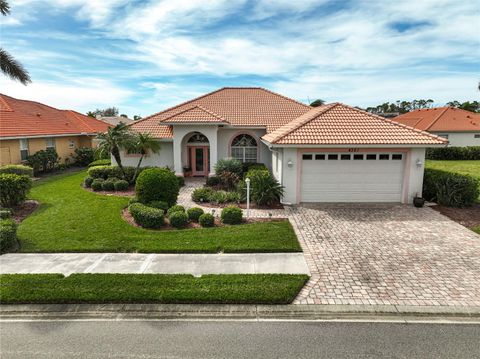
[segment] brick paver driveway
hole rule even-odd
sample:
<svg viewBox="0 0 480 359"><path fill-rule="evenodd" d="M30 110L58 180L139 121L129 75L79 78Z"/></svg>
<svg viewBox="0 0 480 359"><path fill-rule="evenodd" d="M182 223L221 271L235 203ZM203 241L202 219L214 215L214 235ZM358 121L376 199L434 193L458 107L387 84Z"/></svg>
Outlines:
<svg viewBox="0 0 480 359"><path fill-rule="evenodd" d="M294 301L298 304L382 304L405 305L480 305L480 236L429 208L418 209L411 206L395 205L351 205L346 207L338 206L301 207L286 210L299 235L312 275L311 280Z"/></svg>

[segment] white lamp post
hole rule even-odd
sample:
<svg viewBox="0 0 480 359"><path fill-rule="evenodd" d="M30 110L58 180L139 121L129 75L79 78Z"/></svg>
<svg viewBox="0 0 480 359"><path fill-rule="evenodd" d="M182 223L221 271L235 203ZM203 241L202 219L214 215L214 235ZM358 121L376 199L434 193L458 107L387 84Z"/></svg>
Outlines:
<svg viewBox="0 0 480 359"><path fill-rule="evenodd" d="M245 181L247 188L247 216L246 214L247 219L249 218L250 202L250 179L248 178L246 178Z"/></svg>

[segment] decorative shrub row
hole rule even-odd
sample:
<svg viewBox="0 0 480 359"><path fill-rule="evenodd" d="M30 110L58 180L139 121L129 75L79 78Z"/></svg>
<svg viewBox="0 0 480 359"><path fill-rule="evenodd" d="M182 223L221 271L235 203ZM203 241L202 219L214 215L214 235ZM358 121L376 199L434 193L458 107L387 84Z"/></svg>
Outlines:
<svg viewBox="0 0 480 359"><path fill-rule="evenodd" d="M433 148L427 149L426 154L426 159L433 160L480 160L480 146L472 146L468 147L453 147L437 148Z"/></svg>
<svg viewBox="0 0 480 359"><path fill-rule="evenodd" d="M180 229L186 227L188 223L188 217L186 213L181 211L173 211L175 212L169 213L169 220L171 225L176 228Z"/></svg>
<svg viewBox="0 0 480 359"><path fill-rule="evenodd" d="M181 212L185 213L185 208L181 205L172 205L167 211L167 215L169 216L176 212Z"/></svg>
<svg viewBox="0 0 480 359"><path fill-rule="evenodd" d="M177 178L173 172L165 168L149 168L142 171L138 177L135 186L136 196L140 202L145 204L154 201L165 201L169 206L173 206L177 200L179 192L179 183Z"/></svg>
<svg viewBox="0 0 480 359"><path fill-rule="evenodd" d="M33 172L33 168L28 166L22 165L6 165L1 167L0 168L0 174L11 174L22 175L26 175L30 177L33 177L34 173Z"/></svg>
<svg viewBox="0 0 480 359"><path fill-rule="evenodd" d="M118 166L102 165L98 166L93 166L89 167L88 172L89 176L95 179L100 178L105 180L112 177L118 178L122 178L123 176L122 172ZM128 167L123 167L125 172L125 177L124 179L131 183L133 182L133 178L135 171L135 167L130 167L126 166ZM139 175L145 170L150 168L148 167L143 167L139 169Z"/></svg>
<svg viewBox="0 0 480 359"><path fill-rule="evenodd" d="M110 166L111 164L111 160L109 159L98 159L100 160L96 160L88 164L88 167L101 166Z"/></svg>
<svg viewBox="0 0 480 359"><path fill-rule="evenodd" d="M214 225L214 217L213 215L208 213L205 213L200 216L198 221L201 226L204 227L213 227Z"/></svg>
<svg viewBox="0 0 480 359"><path fill-rule="evenodd" d="M13 248L17 240L17 234L16 236L17 227L16 222L12 219L2 219L0 222L0 253L5 253Z"/></svg>
<svg viewBox="0 0 480 359"><path fill-rule="evenodd" d="M0 174L0 203L2 207L13 207L19 204L25 200L29 191L32 186L32 181L30 177L26 175L8 174Z"/></svg>
<svg viewBox="0 0 480 359"><path fill-rule="evenodd" d="M106 181L102 178L98 178L94 179L91 177L86 177L84 181L84 187L91 188L95 191L102 191L100 190L109 191L123 191L128 190L129 184L126 180L122 180L114 177L108 178Z"/></svg>
<svg viewBox="0 0 480 359"><path fill-rule="evenodd" d="M479 197L480 193L479 191L480 181L472 176L433 169L425 169L424 177L423 192L424 198L430 201L435 201L440 204L451 207L462 207L471 206Z"/></svg>
<svg viewBox="0 0 480 359"><path fill-rule="evenodd" d="M199 222L199 220L200 216L204 214L204 210L198 207L193 207L187 210L188 219L194 222Z"/></svg>
<svg viewBox="0 0 480 359"><path fill-rule="evenodd" d="M202 188L198 188L193 191L192 196L192 200L196 202L209 202L223 204L223 203L234 202L238 203L241 199L241 195L237 192L229 192L221 190L215 190L209 187Z"/></svg>
<svg viewBox="0 0 480 359"><path fill-rule="evenodd" d="M141 203L134 203L129 206L129 211L136 223L145 228L160 228L164 223L164 210L150 207Z"/></svg>
<svg viewBox="0 0 480 359"><path fill-rule="evenodd" d="M1 208L3 209L0 209L0 219L10 219L12 217L12 213L10 209L5 208Z"/></svg>
<svg viewBox="0 0 480 359"><path fill-rule="evenodd" d="M240 208L233 206L228 206L223 209L221 213L221 219L223 223L228 224L240 224L242 221L243 212Z"/></svg>

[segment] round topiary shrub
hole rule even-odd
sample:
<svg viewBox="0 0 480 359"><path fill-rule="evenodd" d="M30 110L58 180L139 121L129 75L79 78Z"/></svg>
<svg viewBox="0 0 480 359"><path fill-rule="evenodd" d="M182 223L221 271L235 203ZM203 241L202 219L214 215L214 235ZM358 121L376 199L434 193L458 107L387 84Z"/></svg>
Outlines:
<svg viewBox="0 0 480 359"><path fill-rule="evenodd" d="M92 177L88 176L84 179L84 187L89 188L90 188L94 179Z"/></svg>
<svg viewBox="0 0 480 359"><path fill-rule="evenodd" d="M198 222L200 216L205 213L204 212L203 209L202 209L198 207L193 207L187 210L188 219L194 222Z"/></svg>
<svg viewBox="0 0 480 359"><path fill-rule="evenodd" d="M163 210L164 212L165 213L168 209L168 205L166 202L162 201L153 201L147 204L150 208L151 207Z"/></svg>
<svg viewBox="0 0 480 359"><path fill-rule="evenodd" d="M128 189L129 185L128 181L124 180L116 180L118 181L114 182L114 187L115 191L126 191Z"/></svg>
<svg viewBox="0 0 480 359"><path fill-rule="evenodd" d="M185 208L181 205L174 205L169 208L167 212L168 216L169 216L175 212L185 212Z"/></svg>
<svg viewBox="0 0 480 359"><path fill-rule="evenodd" d="M188 218L186 212L177 211L170 214L169 218L170 224L174 227L179 229L182 228L186 227L188 223Z"/></svg>
<svg viewBox="0 0 480 359"><path fill-rule="evenodd" d="M109 180L104 181L102 185L103 190L106 191L114 191L115 189L115 181L113 180L107 179Z"/></svg>
<svg viewBox="0 0 480 359"><path fill-rule="evenodd" d="M0 219L10 219L12 215L12 213L10 209L6 209L7 208L3 209L0 209Z"/></svg>
<svg viewBox="0 0 480 359"><path fill-rule="evenodd" d="M223 223L228 224L240 224L242 221L242 217L243 213L241 209L237 207L233 206L228 206L223 209L221 213L221 218Z"/></svg>
<svg viewBox="0 0 480 359"><path fill-rule="evenodd" d="M214 216L208 213L205 213L201 215L198 220L199 224L203 227L213 227L214 225Z"/></svg>
<svg viewBox="0 0 480 359"><path fill-rule="evenodd" d="M32 185L32 181L30 177L26 175L8 174L0 174L0 205L7 208L14 207L19 204L23 202L26 198L29 191Z"/></svg>
<svg viewBox="0 0 480 359"><path fill-rule="evenodd" d="M137 224L145 228L160 228L164 223L164 214L162 210L155 208L149 207L141 203L134 203L129 206L128 210L134 219Z"/></svg>
<svg viewBox="0 0 480 359"><path fill-rule="evenodd" d="M169 206L173 206L176 203L179 192L179 188L178 179L172 171L162 168L152 168L142 171L138 178L137 177L135 188L137 197L141 203L148 203L154 201L163 201L167 202Z"/></svg>
<svg viewBox="0 0 480 359"><path fill-rule="evenodd" d="M104 180L100 178L97 178L92 181L91 186L92 190L97 191L101 191L103 188L103 183L105 182Z"/></svg>

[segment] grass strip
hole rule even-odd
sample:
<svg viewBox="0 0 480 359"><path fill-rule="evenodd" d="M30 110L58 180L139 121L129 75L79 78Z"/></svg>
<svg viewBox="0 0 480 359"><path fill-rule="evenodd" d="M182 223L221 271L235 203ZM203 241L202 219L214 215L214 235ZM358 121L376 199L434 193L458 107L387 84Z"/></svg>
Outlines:
<svg viewBox="0 0 480 359"><path fill-rule="evenodd" d="M136 274L73 274L67 277L60 274L5 274L0 276L0 304L11 304L40 303L48 304L55 303L160 303L225 304L286 304L291 303L308 279L308 275L263 274L205 275L201 277L194 277L190 275Z"/></svg>

